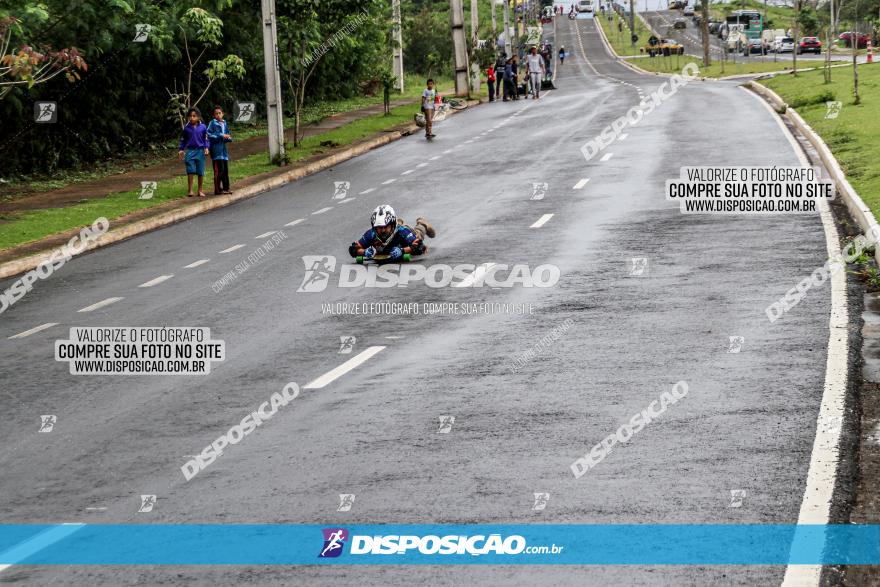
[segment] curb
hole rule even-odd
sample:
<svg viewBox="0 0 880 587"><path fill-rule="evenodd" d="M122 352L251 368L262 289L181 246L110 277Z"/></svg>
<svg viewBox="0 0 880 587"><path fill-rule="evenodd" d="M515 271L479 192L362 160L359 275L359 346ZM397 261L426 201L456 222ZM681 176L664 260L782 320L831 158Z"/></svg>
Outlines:
<svg viewBox="0 0 880 587"><path fill-rule="evenodd" d="M827 145L821 138L803 119L795 110L787 105L781 97L772 90L751 80L744 85L768 102L780 115L788 119L804 136L816 150L834 182L850 213L856 221L864 234L871 234L878 230L878 223L874 215L848 181L838 162ZM880 264L880 247L875 252L875 258Z"/></svg>
<svg viewBox="0 0 880 587"><path fill-rule="evenodd" d="M86 247L73 257L149 232L259 195L334 166L409 135L419 130L419 126L411 122L408 126L390 131L381 131L381 134L306 165L237 190L233 194L212 197L191 205L167 212L111 230L98 239L89 241ZM31 270L50 259L57 247L52 247L40 252L0 264L0 279L17 275ZM78 234L82 226L68 231L47 236L35 242L48 241L57 241L59 235L72 236ZM479 105L481 100L469 101L469 106ZM460 111L450 109L449 116ZM24 243L29 246L33 246L34 242Z"/></svg>

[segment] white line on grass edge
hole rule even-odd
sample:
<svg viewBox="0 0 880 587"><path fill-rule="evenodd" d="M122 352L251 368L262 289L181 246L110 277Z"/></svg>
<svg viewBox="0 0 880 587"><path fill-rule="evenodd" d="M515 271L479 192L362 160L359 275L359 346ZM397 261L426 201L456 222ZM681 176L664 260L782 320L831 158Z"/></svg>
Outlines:
<svg viewBox="0 0 880 587"><path fill-rule="evenodd" d="M848 313L846 294L845 272L831 272L831 306L828 347L823 395L817 420L817 430L813 445L804 496L797 521L799 525L813 524L826 525L830 523L830 511L840 456L840 441L844 412L848 362ZM782 583L783 587L818 586L821 578L822 565L805 565L789 564ZM826 246L829 259L839 252L839 235L827 200L819 199L819 209L826 240ZM748 90L741 88L761 103L771 114L792 146L801 164L808 168L809 163L801 148L777 113L759 96ZM823 426L822 422L841 422L841 426Z"/></svg>

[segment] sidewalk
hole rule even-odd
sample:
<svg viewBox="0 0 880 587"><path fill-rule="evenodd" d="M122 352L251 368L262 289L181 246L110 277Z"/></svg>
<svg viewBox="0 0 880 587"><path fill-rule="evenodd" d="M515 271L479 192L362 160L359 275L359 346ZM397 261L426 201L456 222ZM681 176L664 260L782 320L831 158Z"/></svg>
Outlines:
<svg viewBox="0 0 880 587"><path fill-rule="evenodd" d="M104 177L96 180L71 184L62 188L21 197L10 201L0 202L0 212L20 212L51 208L60 208L92 199L101 198L111 193L128 191L139 188L141 181L157 181L183 175L183 166L175 154L160 163L144 168ZM309 125L304 128L304 138L342 127L357 120L383 113L385 108L381 104L330 116L317 124ZM236 160L268 150L266 135L229 143L228 148L233 166ZM391 108L413 103L413 99L405 99L391 100ZM288 142L293 142L293 129L287 129L284 134ZM210 188L210 181L206 181L206 189Z"/></svg>

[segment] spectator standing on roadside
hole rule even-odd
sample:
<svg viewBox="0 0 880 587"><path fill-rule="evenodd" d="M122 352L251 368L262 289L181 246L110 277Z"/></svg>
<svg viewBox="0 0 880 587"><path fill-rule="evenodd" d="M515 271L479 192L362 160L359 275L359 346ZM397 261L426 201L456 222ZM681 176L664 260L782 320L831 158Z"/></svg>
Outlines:
<svg viewBox="0 0 880 587"><path fill-rule="evenodd" d="M213 117L207 128L207 136L210 143L210 152L214 175L214 195L231 194L228 165L229 159L226 143L232 141L228 123L223 119L223 112L221 106L214 106L212 113Z"/></svg>
<svg viewBox="0 0 880 587"><path fill-rule="evenodd" d="M512 85L512 57L506 60L503 72L503 101L508 101L511 99Z"/></svg>
<svg viewBox="0 0 880 587"><path fill-rule="evenodd" d="M566 54L565 50L564 45L560 47L559 52L559 56L560 66L564 65L564 61Z"/></svg>
<svg viewBox="0 0 880 587"><path fill-rule="evenodd" d="M512 84L513 100L519 100L518 75L518 62L517 64L518 57L515 55L511 57L511 67L512 73L511 80Z"/></svg>
<svg viewBox="0 0 880 587"><path fill-rule="evenodd" d="M432 138L435 136L432 132L432 127L435 104L435 100L437 96L436 92L434 89L434 80L429 78L426 83L426 88L423 92L422 99L422 111L424 115L426 124L425 129L425 134L426 138Z"/></svg>
<svg viewBox="0 0 880 587"><path fill-rule="evenodd" d="M489 101L491 102L495 100L495 93L496 75L494 65L490 64L487 70L487 81L489 97Z"/></svg>
<svg viewBox="0 0 880 587"><path fill-rule="evenodd" d="M529 54L526 59L526 71L528 75L533 99L538 99L540 94L540 89L543 77L546 72L544 57L537 53L537 47L532 46Z"/></svg>
<svg viewBox="0 0 880 587"><path fill-rule="evenodd" d="M504 77L504 72L506 64L506 61L503 54L499 54L495 62L494 67L496 75L496 82L495 93L496 97L502 97L502 88Z"/></svg>
<svg viewBox="0 0 880 587"><path fill-rule="evenodd" d="M184 161L188 182L188 190L187 197L193 197L192 189L194 176L198 176L198 197L207 197L203 190L203 185L205 161L205 156L209 154L209 145L206 126L202 123L200 111L196 108L190 108L187 114L189 123L183 128L179 146L179 158Z"/></svg>

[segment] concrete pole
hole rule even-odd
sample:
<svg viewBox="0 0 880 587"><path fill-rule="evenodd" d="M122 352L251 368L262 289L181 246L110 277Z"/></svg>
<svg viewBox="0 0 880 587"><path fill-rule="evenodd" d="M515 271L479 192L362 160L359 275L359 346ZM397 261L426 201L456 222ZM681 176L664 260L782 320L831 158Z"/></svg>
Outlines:
<svg viewBox="0 0 880 587"><path fill-rule="evenodd" d="M462 0L450 0L450 10L452 34L453 38L454 62L455 96L465 96L469 94L468 80L469 81L467 49L464 26L464 18Z"/></svg>
<svg viewBox="0 0 880 587"><path fill-rule="evenodd" d="M392 32L393 54L393 73L397 79L396 87L402 93L404 90L404 73L402 43L401 13L400 4L400 0L392 0L393 22Z"/></svg>
<svg viewBox="0 0 880 587"><path fill-rule="evenodd" d="M471 0L470 7L470 11L472 44L472 48L476 51L478 43L479 28L478 7L478 0ZM481 65L475 61L471 65L472 82L471 87L474 93L479 92L481 83L481 74L480 69Z"/></svg>
<svg viewBox="0 0 880 587"><path fill-rule="evenodd" d="M261 5L263 26L264 62L266 85L266 101L268 125L269 154L272 161L283 159L285 150L284 145L284 137L280 74L278 54L275 4L274 0L261 0Z"/></svg>

